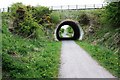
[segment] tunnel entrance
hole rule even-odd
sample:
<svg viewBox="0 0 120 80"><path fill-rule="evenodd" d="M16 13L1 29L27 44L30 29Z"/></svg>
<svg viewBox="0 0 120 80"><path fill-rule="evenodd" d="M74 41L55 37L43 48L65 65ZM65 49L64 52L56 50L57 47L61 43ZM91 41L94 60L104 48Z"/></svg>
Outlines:
<svg viewBox="0 0 120 80"><path fill-rule="evenodd" d="M83 31L78 22L71 20L65 20L61 22L57 25L57 27L55 31L55 36L56 40L82 40L83 35ZM60 31L61 33L61 29L63 26L67 26L66 25L70 26L72 29L74 33L73 34L71 37L67 37L63 36L61 38Z"/></svg>

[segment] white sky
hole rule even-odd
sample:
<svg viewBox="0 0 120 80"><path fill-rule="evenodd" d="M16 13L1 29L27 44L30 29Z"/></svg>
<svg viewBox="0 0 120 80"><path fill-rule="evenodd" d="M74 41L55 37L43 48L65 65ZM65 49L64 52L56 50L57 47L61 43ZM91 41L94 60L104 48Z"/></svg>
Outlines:
<svg viewBox="0 0 120 80"><path fill-rule="evenodd" d="M61 27L61 28L65 29L69 27L68 25L65 25Z"/></svg>
<svg viewBox="0 0 120 80"><path fill-rule="evenodd" d="M84 4L82 5L87 4L101 4L105 1L103 0L0 0L0 8L6 8L12 4L17 2L21 2L26 5L30 5L34 6L38 5L45 6L54 6L67 5L80 5Z"/></svg>

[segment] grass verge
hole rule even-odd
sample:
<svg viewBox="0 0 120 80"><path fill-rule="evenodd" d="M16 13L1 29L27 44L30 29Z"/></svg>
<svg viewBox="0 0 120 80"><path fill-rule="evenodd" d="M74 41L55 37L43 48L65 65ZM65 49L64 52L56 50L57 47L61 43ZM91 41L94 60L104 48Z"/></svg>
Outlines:
<svg viewBox="0 0 120 80"><path fill-rule="evenodd" d="M83 42L77 41L76 42L76 43L86 50L95 60L97 60L98 63L104 67L115 76L118 77L120 76L120 71L119 73L120 67L120 65L118 61L118 53L116 53L108 49L107 49L104 47L97 45L93 45L89 43L85 42L81 41Z"/></svg>

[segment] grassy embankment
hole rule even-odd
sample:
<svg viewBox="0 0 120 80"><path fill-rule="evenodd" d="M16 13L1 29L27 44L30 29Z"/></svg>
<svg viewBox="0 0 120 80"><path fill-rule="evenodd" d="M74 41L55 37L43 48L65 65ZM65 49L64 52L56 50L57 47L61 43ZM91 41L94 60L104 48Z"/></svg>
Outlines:
<svg viewBox="0 0 120 80"><path fill-rule="evenodd" d="M87 14L88 18L89 18L92 25L91 25L93 29L93 33L89 33L89 25L83 25L82 27L85 33L83 41L77 41L77 45L78 44L83 48L97 61L98 61L98 63L104 67L115 76L120 77L120 70L119 55L120 57L119 52L119 36L120 36L119 34L120 28L116 28L108 24L107 23L106 25L107 21L105 21L105 10L103 9L101 10L91 10L90 12L90 10L83 12Z"/></svg>
<svg viewBox="0 0 120 80"><path fill-rule="evenodd" d="M60 54L61 42L49 41L47 40L27 39L20 36L11 34L8 30L8 26L6 20L3 20L2 29L2 57L3 75L3 79L20 78L45 78L58 77L58 73Z"/></svg>
<svg viewBox="0 0 120 80"><path fill-rule="evenodd" d="M77 41L77 45L78 44L90 54L98 63L104 67L113 74L113 75L118 77L120 75L119 70L120 64L118 68L119 61L118 63L118 54L113 51L110 50L102 46L98 45L94 45L84 41L80 42L81 41Z"/></svg>
<svg viewBox="0 0 120 80"><path fill-rule="evenodd" d="M75 20L80 22L80 24L84 31L84 38L82 42L78 41L77 42L80 46L84 48L93 58L97 60L99 64L100 64L108 70L114 75L118 77L119 75L120 77L120 71L119 73L120 68L119 57L119 46L118 44L119 40L119 36L120 28L115 28L117 27L112 26L109 24L107 18L106 20L106 16L109 14L106 14L106 10L104 9L98 9L94 10L83 10L73 11L75 10L67 11L67 10L63 12L53 12L59 14L61 16L62 20L66 19L70 19ZM93 30L94 33L90 34L89 31L90 25L92 26Z"/></svg>

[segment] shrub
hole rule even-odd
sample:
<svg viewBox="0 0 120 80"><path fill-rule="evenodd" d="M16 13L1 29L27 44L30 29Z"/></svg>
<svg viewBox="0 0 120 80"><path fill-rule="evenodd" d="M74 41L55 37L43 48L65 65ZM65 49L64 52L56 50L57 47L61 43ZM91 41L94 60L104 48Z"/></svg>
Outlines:
<svg viewBox="0 0 120 80"><path fill-rule="evenodd" d="M112 26L116 27L120 27L120 1L118 2L113 2L108 5L105 10L106 10L106 12L107 16L106 16L108 23Z"/></svg>
<svg viewBox="0 0 120 80"><path fill-rule="evenodd" d="M43 26L41 24L40 27L39 25L35 31L35 32L34 36L38 39L40 39L42 40L40 41L45 40L45 36L44 38L45 32L44 33L42 28Z"/></svg>
<svg viewBox="0 0 120 80"><path fill-rule="evenodd" d="M74 31L72 27L70 25L67 29L67 32L68 36L72 37L74 33Z"/></svg>
<svg viewBox="0 0 120 80"><path fill-rule="evenodd" d="M14 3L16 4L12 4L10 8L11 12L11 16L14 20L15 17L17 17L16 11L20 8L25 9L26 7L21 3Z"/></svg>
<svg viewBox="0 0 120 80"><path fill-rule="evenodd" d="M63 34L65 30L62 28L60 28L59 34L61 38L63 37L62 34Z"/></svg>
<svg viewBox="0 0 120 80"><path fill-rule="evenodd" d="M24 9L23 8L18 8L18 10L16 10L16 14L18 15L15 18L14 22L13 22L14 31L13 31L14 33L21 35L21 36L28 37L28 36L31 36L32 37L35 32L36 29L39 27L38 23L34 21L34 19L32 18L32 15L30 14ZM21 15L22 14L22 16ZM32 36L31 36L32 35Z"/></svg>
<svg viewBox="0 0 120 80"><path fill-rule="evenodd" d="M40 27L37 22L34 22L33 19L27 18L24 20L25 21L18 24L19 26L18 27L20 28L16 28L19 30L15 30L21 35L26 37L30 36L28 37L33 37L37 36L37 34L35 35L36 30Z"/></svg>
<svg viewBox="0 0 120 80"><path fill-rule="evenodd" d="M38 35L43 35L41 34L36 34L38 33L37 30L41 28L41 29L43 28L39 26L39 25L33 17L33 15L29 12L32 12L33 8L34 7L26 6L25 6L21 3L15 3L17 4L13 4L11 8L11 12L12 10L11 15L14 22L13 23L13 29L14 27L13 33L16 34L20 35L24 37L31 38L38 38ZM43 13L44 12L45 14L46 10L45 13L44 10L46 9L44 9L42 13L41 11L42 15ZM36 17L40 18L37 16L36 16ZM41 33L43 33L42 31Z"/></svg>
<svg viewBox="0 0 120 80"><path fill-rule="evenodd" d="M68 33L73 33L74 32L72 28L72 27L69 26L67 29Z"/></svg>
<svg viewBox="0 0 120 80"><path fill-rule="evenodd" d="M79 23L82 25L88 25L89 23L89 18L87 14L83 13L79 16Z"/></svg>
<svg viewBox="0 0 120 80"><path fill-rule="evenodd" d="M36 6L38 7L33 7L33 13L32 14L34 18L35 18L37 22L41 24L48 21L45 21L48 19L48 15L52 12L49 10L49 8L41 6Z"/></svg>
<svg viewBox="0 0 120 80"><path fill-rule="evenodd" d="M56 23L56 25L59 21L60 23L60 14L55 12L52 12L50 15L51 21L52 23Z"/></svg>

